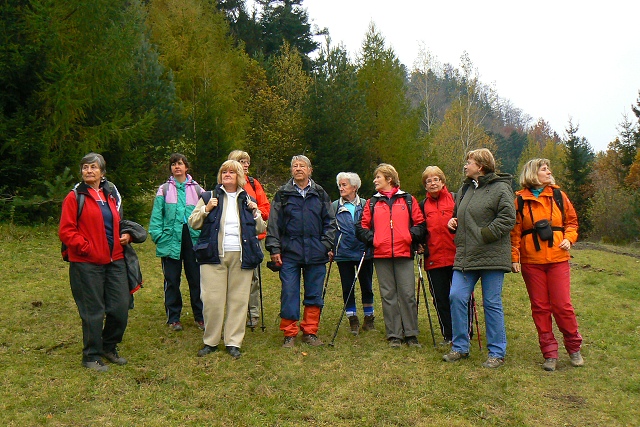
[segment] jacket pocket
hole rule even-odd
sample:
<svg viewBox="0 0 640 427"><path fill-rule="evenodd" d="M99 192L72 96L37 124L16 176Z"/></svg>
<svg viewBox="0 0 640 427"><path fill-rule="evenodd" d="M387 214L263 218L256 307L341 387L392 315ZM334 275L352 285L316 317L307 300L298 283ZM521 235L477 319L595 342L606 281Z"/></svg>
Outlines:
<svg viewBox="0 0 640 427"><path fill-rule="evenodd" d="M210 242L198 242L193 248L197 261L201 262L213 259L214 252L213 248Z"/></svg>

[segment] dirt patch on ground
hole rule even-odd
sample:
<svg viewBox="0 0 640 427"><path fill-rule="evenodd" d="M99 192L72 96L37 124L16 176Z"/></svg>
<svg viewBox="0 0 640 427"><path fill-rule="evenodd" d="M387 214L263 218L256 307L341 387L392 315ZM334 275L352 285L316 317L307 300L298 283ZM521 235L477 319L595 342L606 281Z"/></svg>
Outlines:
<svg viewBox="0 0 640 427"><path fill-rule="evenodd" d="M615 248L609 247L595 243L589 242L578 242L572 246L572 249L581 250L595 250L633 257L633 258L640 259L640 254L636 253L630 252L621 247L619 248Z"/></svg>

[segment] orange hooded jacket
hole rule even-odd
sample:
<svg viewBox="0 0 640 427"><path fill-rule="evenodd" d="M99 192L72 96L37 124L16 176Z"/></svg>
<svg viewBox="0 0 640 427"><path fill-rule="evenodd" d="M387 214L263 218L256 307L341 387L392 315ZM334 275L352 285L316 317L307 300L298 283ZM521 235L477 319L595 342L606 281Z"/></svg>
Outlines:
<svg viewBox="0 0 640 427"><path fill-rule="evenodd" d="M561 262L569 260L570 256L569 252L558 247L561 241L566 238L573 244L578 240L578 226L577 215L573 206L564 192L562 194L564 205L565 219L563 224L561 210L553 199L553 188L560 188L555 185L547 185L537 199L529 189L520 190L515 194L522 196L524 203L521 216L518 210L516 214L516 224L511 232L512 262L527 264L543 264ZM564 232L559 230L553 232L553 247L548 247L548 242L539 240L540 250L536 251L533 233L522 236L523 231L533 229L533 223L542 219L550 220L552 227L564 227ZM533 221L532 223L529 205L533 214ZM516 197L515 204L517 210L518 204Z"/></svg>

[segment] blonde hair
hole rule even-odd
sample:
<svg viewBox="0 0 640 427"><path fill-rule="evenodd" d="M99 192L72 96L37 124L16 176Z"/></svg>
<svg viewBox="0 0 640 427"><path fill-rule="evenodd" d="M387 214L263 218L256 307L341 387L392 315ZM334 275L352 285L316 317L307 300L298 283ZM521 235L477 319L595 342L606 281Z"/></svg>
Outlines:
<svg viewBox="0 0 640 427"><path fill-rule="evenodd" d="M239 161L247 159L246 160L250 161L250 157L248 153L246 151L238 150L234 150L228 154L228 160L234 160Z"/></svg>
<svg viewBox="0 0 640 427"><path fill-rule="evenodd" d="M479 165L482 169L483 173L488 173L495 172L495 168L496 166L494 157L490 151L484 147L480 149L472 150L467 155L467 160L471 159Z"/></svg>
<svg viewBox="0 0 640 427"><path fill-rule="evenodd" d="M234 160L226 160L221 166L218 172L217 177L217 183L222 185L222 172L229 170L233 170L237 173L237 178L236 182L237 186L242 188L246 185L246 181L243 167L238 161Z"/></svg>
<svg viewBox="0 0 640 427"><path fill-rule="evenodd" d="M522 170L519 181L520 181L520 185L524 188L533 188L538 187L542 185L538 178L538 172L542 166L546 166L545 165L551 169L550 164L550 160L543 158L535 158L526 162ZM552 175L551 184L555 184L555 180Z"/></svg>
<svg viewBox="0 0 640 427"><path fill-rule="evenodd" d="M427 180L429 176L435 175L436 176L441 180L443 184L446 184L446 179L444 174L442 170L437 166L427 166L422 174L422 181L423 187L426 186L426 180Z"/></svg>
<svg viewBox="0 0 640 427"><path fill-rule="evenodd" d="M380 173L387 179L391 179L391 186L396 187L400 187L400 182L398 174L396 170L392 165L384 163L380 163L374 171L374 176Z"/></svg>

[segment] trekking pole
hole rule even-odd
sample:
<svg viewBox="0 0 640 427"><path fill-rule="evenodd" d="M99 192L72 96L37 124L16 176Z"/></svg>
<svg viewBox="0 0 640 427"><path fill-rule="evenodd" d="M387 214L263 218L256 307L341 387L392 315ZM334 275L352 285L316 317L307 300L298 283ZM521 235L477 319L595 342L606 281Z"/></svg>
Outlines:
<svg viewBox="0 0 640 427"><path fill-rule="evenodd" d="M259 263L257 267L258 271L258 276L259 290L260 302L261 324L261 328L262 332L264 332L266 328L264 322L264 318L263 297L262 285L261 270L261 266Z"/></svg>
<svg viewBox="0 0 640 427"><path fill-rule="evenodd" d="M417 257L418 270L419 274L419 282L422 282L422 288L424 296L424 299L427 311L430 329L431 334L434 348L436 347L436 343L433 325L432 322L426 289L422 272L420 260L423 256L416 253Z"/></svg>
<svg viewBox="0 0 640 427"><path fill-rule="evenodd" d="M328 286L329 279L332 265L333 264L333 260L331 260L329 264L329 265L326 276L325 275L325 280L323 288L322 297L323 305ZM325 310L321 310L320 315L320 319L322 315L322 312Z"/></svg>
<svg viewBox="0 0 640 427"><path fill-rule="evenodd" d="M343 309L331 341L329 344L333 348L335 339L338 333L340 325L345 314L348 302L354 290L356 282L358 278L360 271L362 265L366 255L366 249L362 256L357 269L355 277L353 282L348 296L344 304Z"/></svg>
<svg viewBox="0 0 640 427"><path fill-rule="evenodd" d="M247 310L247 316L249 320L249 326L252 332L256 331L255 330L255 326L254 326L252 321L250 320L252 319L251 316L250 307L248 307Z"/></svg>
<svg viewBox="0 0 640 427"><path fill-rule="evenodd" d="M331 260L329 264L328 270L326 275L323 290L322 296L323 302L327 291L328 285L331 269L333 262L333 260Z"/></svg>
<svg viewBox="0 0 640 427"><path fill-rule="evenodd" d="M418 315L419 314L420 298L420 294L421 282L419 279L417 282L417 294L416 292L417 298L417 305L416 309ZM420 269L420 265L418 265L419 270Z"/></svg>
<svg viewBox="0 0 640 427"><path fill-rule="evenodd" d="M479 347L479 350L482 350L481 336L480 331L477 310L475 297L473 292L472 291L471 297L472 307L475 319L476 328Z"/></svg>

